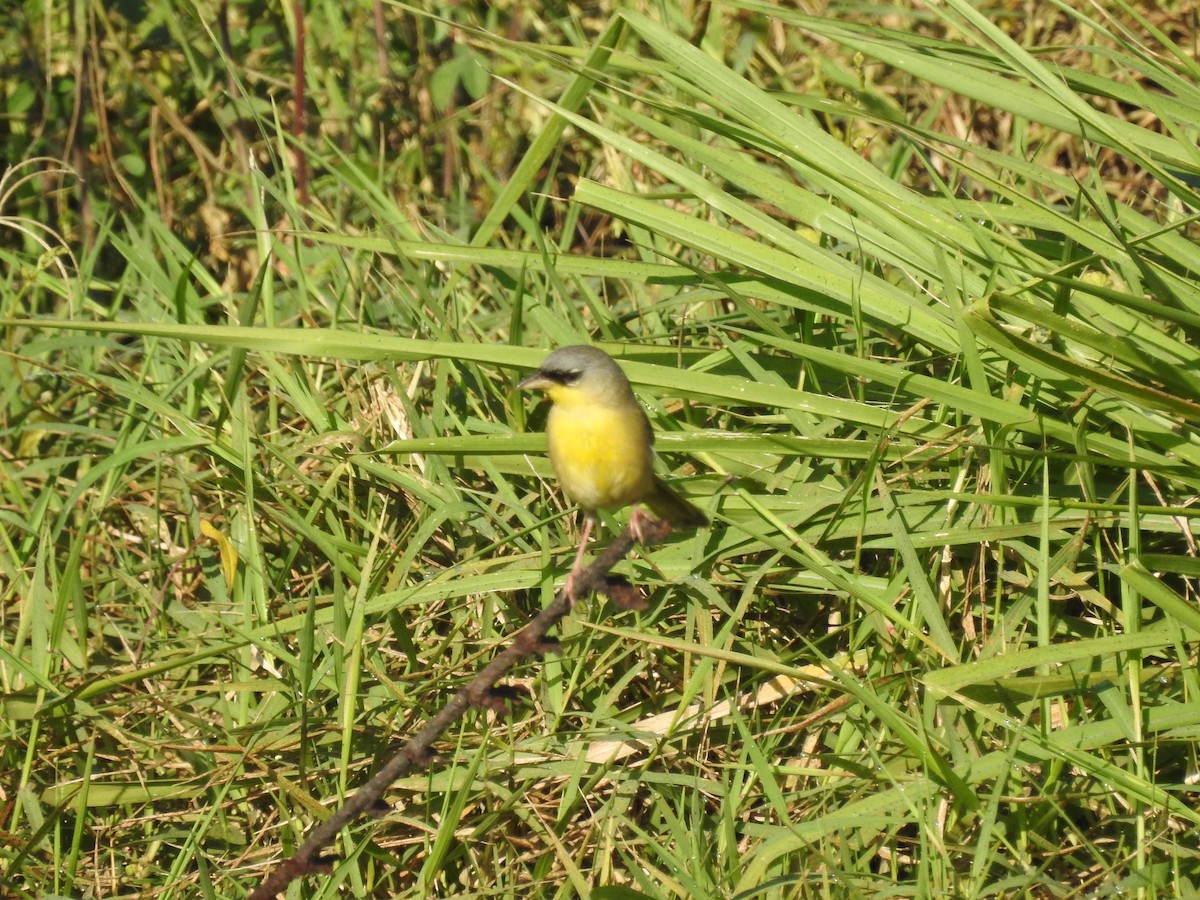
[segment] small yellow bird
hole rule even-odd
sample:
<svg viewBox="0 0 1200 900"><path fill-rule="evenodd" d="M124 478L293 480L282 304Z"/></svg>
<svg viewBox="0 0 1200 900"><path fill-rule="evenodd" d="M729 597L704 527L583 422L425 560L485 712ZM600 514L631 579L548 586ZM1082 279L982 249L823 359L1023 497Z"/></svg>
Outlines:
<svg viewBox="0 0 1200 900"><path fill-rule="evenodd" d="M647 515L636 507L641 503L675 528L694 529L709 524L706 516L653 473L653 431L622 370L605 352L587 345L565 347L551 353L539 369L518 383L518 390L542 389L552 402L546 425L548 452L555 473L566 495L586 513L581 541L567 585L568 594L574 599L573 581L583 570L581 560L598 511L634 505L630 523L640 541Z"/></svg>

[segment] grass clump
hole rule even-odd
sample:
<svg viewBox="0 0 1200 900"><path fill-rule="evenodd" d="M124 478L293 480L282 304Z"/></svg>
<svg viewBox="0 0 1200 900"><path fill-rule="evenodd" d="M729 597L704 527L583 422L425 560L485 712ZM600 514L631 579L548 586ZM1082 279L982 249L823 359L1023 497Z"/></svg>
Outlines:
<svg viewBox="0 0 1200 900"><path fill-rule="evenodd" d="M82 24L48 15L40 39L109 86L82 113L84 139L31 128L33 105L61 102L68 85L51 77L30 104L10 77L10 159L26 159L0 190L4 379L0 380L0 791L6 834L0 870L16 895L242 895L548 598L574 551L570 520L542 459L538 417L510 389L549 347L591 338L621 357L659 433L664 466L715 525L639 555L624 570L652 599L644 615L585 606L563 631L564 652L521 672L531 697L507 720L478 714L447 738L439 764L396 785L384 820L345 831L334 870L314 890L400 896L505 894L690 896L1187 894L1200 878L1192 848L1197 549L1190 528L1197 484L1195 65L1169 24L1120 5L1025 18L956 1L875 15L857 5L813 15L747 0L711 10L702 30L678 13L605 6L596 20L460 7L440 17L382 5L385 39L365 9L208 20L148 4L136 19L108 10ZM296 134L290 65L302 31L310 123ZM144 43L110 57L96 54L134 33ZM97 191L93 169L122 190Z"/></svg>

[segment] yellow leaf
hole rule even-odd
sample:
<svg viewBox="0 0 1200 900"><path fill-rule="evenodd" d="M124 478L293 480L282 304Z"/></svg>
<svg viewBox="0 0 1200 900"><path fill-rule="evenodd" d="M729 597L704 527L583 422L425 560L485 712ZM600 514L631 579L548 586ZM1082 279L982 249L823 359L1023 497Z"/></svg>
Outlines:
<svg viewBox="0 0 1200 900"><path fill-rule="evenodd" d="M227 587L232 592L238 563L238 553L229 538L207 519L201 519L200 528L202 535L213 540L217 543L221 560L221 564Z"/></svg>

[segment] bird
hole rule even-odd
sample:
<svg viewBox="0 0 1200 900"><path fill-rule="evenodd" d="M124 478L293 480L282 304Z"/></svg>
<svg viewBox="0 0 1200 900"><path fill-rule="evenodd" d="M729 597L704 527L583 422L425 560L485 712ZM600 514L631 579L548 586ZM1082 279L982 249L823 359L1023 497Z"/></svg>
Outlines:
<svg viewBox="0 0 1200 900"><path fill-rule="evenodd" d="M654 473L653 430L621 367L605 352L588 344L559 348L548 355L538 369L517 384L517 390L542 390L552 403L545 423L549 458L562 490L585 514L580 543L566 587L569 598L576 599L574 585L583 570L582 558L599 511L633 506L630 523L634 535L642 543L645 526L653 519L638 508L641 503L674 528L693 530L708 525L708 517Z"/></svg>

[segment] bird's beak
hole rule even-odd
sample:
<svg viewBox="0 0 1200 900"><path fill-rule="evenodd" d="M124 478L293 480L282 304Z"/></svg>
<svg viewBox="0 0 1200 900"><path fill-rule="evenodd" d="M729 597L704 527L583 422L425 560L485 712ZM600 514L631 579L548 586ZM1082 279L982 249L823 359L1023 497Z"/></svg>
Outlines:
<svg viewBox="0 0 1200 900"><path fill-rule="evenodd" d="M516 390L543 390L553 385L555 383L544 376L540 370L534 372L519 382L516 386Z"/></svg>

